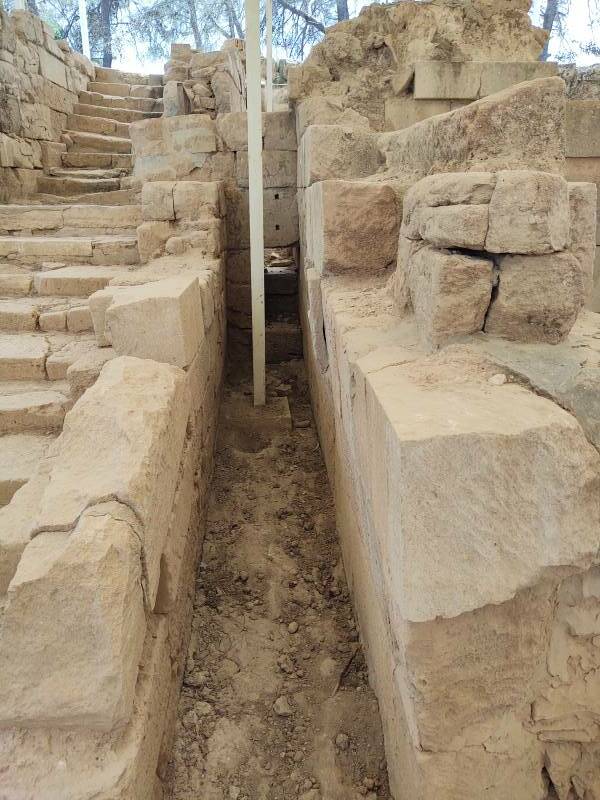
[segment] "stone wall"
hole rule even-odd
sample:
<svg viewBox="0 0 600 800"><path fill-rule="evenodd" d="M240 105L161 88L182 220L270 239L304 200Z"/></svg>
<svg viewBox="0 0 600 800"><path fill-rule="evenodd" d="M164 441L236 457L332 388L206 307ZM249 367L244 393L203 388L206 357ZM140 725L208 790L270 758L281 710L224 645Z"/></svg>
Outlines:
<svg viewBox="0 0 600 800"><path fill-rule="evenodd" d="M91 295L89 305L101 358L96 369L76 364L69 370L81 396L66 415L63 430L41 459L32 477L0 512L0 668L3 678L0 694L0 748L4 754L2 792L11 797L32 796L78 800L92 796L146 798L161 796L160 772L168 756L186 649L196 564L201 545L207 491L210 481L225 343L225 307L224 260L194 248L178 255L166 255L114 278L107 287ZM202 197L220 197L219 185L186 183L186 190ZM225 225L217 202L211 206L214 230ZM203 220L208 219L208 203L203 206Z"/></svg>
<svg viewBox="0 0 600 800"><path fill-rule="evenodd" d="M165 247L167 252L186 246L180 237L173 238L177 228L185 227L181 211L173 205L173 185L183 194L187 181L218 180L223 183L223 206L227 219L227 241L218 243L213 239L209 247L220 247L227 255L227 307L231 338L248 347L251 324L247 136L246 112L218 113L214 120L209 114L189 114L134 123L131 128L134 157L134 181L139 187L145 182L142 195L146 222L137 230L142 255ZM295 265L299 236L297 194L297 144L294 114L289 111L263 113L263 181L265 265ZM291 343L284 329L278 329L273 338L289 342L282 351L300 354L299 335L293 335ZM267 274L267 306L284 303L278 298L270 302L269 274ZM277 356L277 342L268 338L269 355ZM295 281L291 300L295 301ZM206 228L202 235L206 238L209 233ZM290 289L283 289L287 298Z"/></svg>
<svg viewBox="0 0 600 800"><path fill-rule="evenodd" d="M483 0L466 0L456 3L433 2L425 5L411 1L398 4L366 6L358 17L329 28L323 40L315 46L303 65L288 68L289 98L299 104L308 98L325 97L366 117L375 130L403 128L424 117L450 110L454 106L484 96L524 80L554 74L556 67L537 62L547 34L532 25L528 16L529 2L506 2L491 4Z"/></svg>
<svg viewBox="0 0 600 800"><path fill-rule="evenodd" d="M580 309L589 290L595 235L595 185L564 181L564 85L553 77L524 84L396 133L364 136L364 126L320 125L305 128L299 148L302 319L313 406L334 492L339 533L372 681L380 701L392 791L397 800L493 800L592 797L598 792L598 733L594 719L600 690L591 677L599 672L597 531L600 473L595 397L600 353L596 343L597 317Z"/></svg>
<svg viewBox="0 0 600 800"><path fill-rule="evenodd" d="M40 170L49 163L53 164L53 151L64 149L59 143L67 122L67 115L71 114L79 92L87 88L88 81L93 80L95 71L93 64L81 55L72 51L66 43L56 41L50 27L33 14L23 11L14 11L10 16L0 9L0 201L25 197L35 193Z"/></svg>

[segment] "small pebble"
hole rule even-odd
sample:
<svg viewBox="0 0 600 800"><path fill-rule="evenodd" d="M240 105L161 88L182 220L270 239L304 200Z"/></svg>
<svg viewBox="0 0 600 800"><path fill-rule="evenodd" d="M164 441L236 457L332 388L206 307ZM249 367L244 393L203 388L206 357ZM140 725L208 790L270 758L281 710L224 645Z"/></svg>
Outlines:
<svg viewBox="0 0 600 800"><path fill-rule="evenodd" d="M290 634L294 634L298 632L299 626L297 622L293 621L288 624L288 631Z"/></svg>
<svg viewBox="0 0 600 800"><path fill-rule="evenodd" d="M506 375L502 373L498 373L491 376L488 381L490 384L498 386L503 385L507 380Z"/></svg>
<svg viewBox="0 0 600 800"><path fill-rule="evenodd" d="M282 717L288 717L292 715L293 711L286 696L279 696L276 700L273 706L273 709L276 715Z"/></svg>
<svg viewBox="0 0 600 800"><path fill-rule="evenodd" d="M335 743L338 748L343 751L347 750L349 745L349 738L347 734L343 733L340 733L336 736Z"/></svg>

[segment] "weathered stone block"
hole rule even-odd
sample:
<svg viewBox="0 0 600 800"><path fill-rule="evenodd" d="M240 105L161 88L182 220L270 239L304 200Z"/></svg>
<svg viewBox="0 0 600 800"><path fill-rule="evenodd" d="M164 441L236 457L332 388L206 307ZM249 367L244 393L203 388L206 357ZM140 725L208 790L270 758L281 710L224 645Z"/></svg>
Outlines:
<svg viewBox="0 0 600 800"><path fill-rule="evenodd" d="M561 173L564 167L565 139L564 115L565 105L565 86L563 80L557 77L540 79L515 86L445 114L432 117L407 129L379 135L379 147L391 173L411 175L412 181L433 173L472 170L532 169Z"/></svg>
<svg viewBox="0 0 600 800"><path fill-rule="evenodd" d="M428 345L441 345L456 336L473 333L482 329L492 293L493 273L492 260L439 250L426 246L413 253L409 259L406 270L408 287L419 331Z"/></svg>
<svg viewBox="0 0 600 800"><path fill-rule="evenodd" d="M140 657L146 628L142 592L141 547L135 514L117 501L85 509L73 532L43 532L27 545L8 591L0 642L0 665L4 678L0 687L0 726L80 728L110 731L127 723L131 715Z"/></svg>
<svg viewBox="0 0 600 800"><path fill-rule="evenodd" d="M328 180L313 185L305 192L306 218L306 261L319 272L351 272L364 273L385 269L395 260L398 246L399 210L394 191L388 185L336 180Z"/></svg>
<svg viewBox="0 0 600 800"><path fill-rule="evenodd" d="M569 239L570 219L568 185L562 176L532 171L521 170L517 171L503 171L498 174L495 188L489 206L489 228L485 245L487 251L495 253L510 253L539 254L563 250Z"/></svg>
<svg viewBox="0 0 600 800"><path fill-rule="evenodd" d="M597 157L600 153L600 102L596 100L580 100L568 99L566 105L566 157ZM587 175L586 180L591 179Z"/></svg>
<svg viewBox="0 0 600 800"><path fill-rule="evenodd" d="M201 297L197 277L169 278L138 286L124 287L114 287L113 298L105 313L105 325L110 332L110 340L115 351L120 355L135 356L184 367L190 364L204 337Z"/></svg>
<svg viewBox="0 0 600 800"><path fill-rule="evenodd" d="M160 564L190 407L190 400L183 372L177 368L148 359L120 357L106 363L98 379L66 416L62 433L49 448L45 470L49 473L46 485L40 490L29 531L33 535L43 531L71 531L85 508L107 498L113 498L133 510L138 521L146 568L144 579L147 598L153 603L158 584Z"/></svg>
<svg viewBox="0 0 600 800"><path fill-rule="evenodd" d="M204 215L217 218L223 216L224 206L224 199L221 188L216 182L185 181L175 183L173 189L174 219L193 219L197 220Z"/></svg>
<svg viewBox="0 0 600 800"><path fill-rule="evenodd" d="M488 230L489 211L487 205L466 204L468 205L453 205L434 208L419 208L419 234L422 239L437 247L445 248L456 247L474 250L483 250Z"/></svg>
<svg viewBox="0 0 600 800"><path fill-rule="evenodd" d="M295 187L297 183L297 155L295 151L287 150L264 150L262 154L263 176L263 187L268 188ZM247 151L239 151L236 156L236 179L239 186L248 187L248 162Z"/></svg>
<svg viewBox="0 0 600 800"><path fill-rule="evenodd" d="M518 255L501 257L499 264L499 284L486 318L485 331L508 339L527 342L542 342L557 343L567 336L574 324L585 299L585 276L583 266L572 253L566 251L544 255Z"/></svg>
<svg viewBox="0 0 600 800"><path fill-rule="evenodd" d="M154 182L145 182L142 188L142 214L144 220L174 220L175 216L173 195L174 183L165 181L158 181Z"/></svg>
<svg viewBox="0 0 600 800"><path fill-rule="evenodd" d="M594 274L594 263L596 255L597 227L597 186L593 183L569 183L570 224L569 249L580 262L584 276L585 294L585 301L589 300L593 288Z"/></svg>
<svg viewBox="0 0 600 800"><path fill-rule="evenodd" d="M520 62L466 61L462 62L446 61L427 61L415 63L415 84L414 93L415 99L440 100L475 100L498 92L525 81L555 76L557 72L556 64L549 62Z"/></svg>
<svg viewBox="0 0 600 800"><path fill-rule="evenodd" d="M335 125L313 125L308 128L302 138L299 149L298 173L298 186L307 187L316 182L328 179L344 179L368 177L377 171L382 161L377 146L377 135L369 131Z"/></svg>

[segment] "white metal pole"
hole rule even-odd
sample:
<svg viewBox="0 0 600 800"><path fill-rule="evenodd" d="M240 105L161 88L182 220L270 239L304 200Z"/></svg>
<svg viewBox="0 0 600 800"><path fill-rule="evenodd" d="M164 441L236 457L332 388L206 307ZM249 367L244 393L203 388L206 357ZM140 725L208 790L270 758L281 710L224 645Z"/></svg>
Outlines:
<svg viewBox="0 0 600 800"><path fill-rule="evenodd" d="M87 14L86 0L79 0L79 12L83 54L89 59L91 59L91 55L89 37L88 19Z"/></svg>
<svg viewBox="0 0 600 800"><path fill-rule="evenodd" d="M266 397L265 382L265 323L263 202L261 60L259 28L259 0L245 0L246 38L247 127L248 131L249 214L250 234L252 317L253 373L254 389L254 406L264 405Z"/></svg>
<svg viewBox="0 0 600 800"><path fill-rule="evenodd" d="M272 44L272 0L265 0L266 6L266 112L273 112L273 67Z"/></svg>
<svg viewBox="0 0 600 800"><path fill-rule="evenodd" d="M14 0L13 6L14 10L27 10L26 5L26 0Z"/></svg>

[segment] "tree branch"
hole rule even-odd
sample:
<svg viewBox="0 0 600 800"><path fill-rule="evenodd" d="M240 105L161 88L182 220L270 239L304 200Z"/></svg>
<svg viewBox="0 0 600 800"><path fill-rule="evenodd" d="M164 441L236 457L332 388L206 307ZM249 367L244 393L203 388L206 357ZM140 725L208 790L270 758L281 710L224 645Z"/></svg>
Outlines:
<svg viewBox="0 0 600 800"><path fill-rule="evenodd" d="M305 20L310 25L321 32L325 34L325 26L319 21L304 11L293 6L286 1L288 0L276 0L282 7Z"/></svg>

